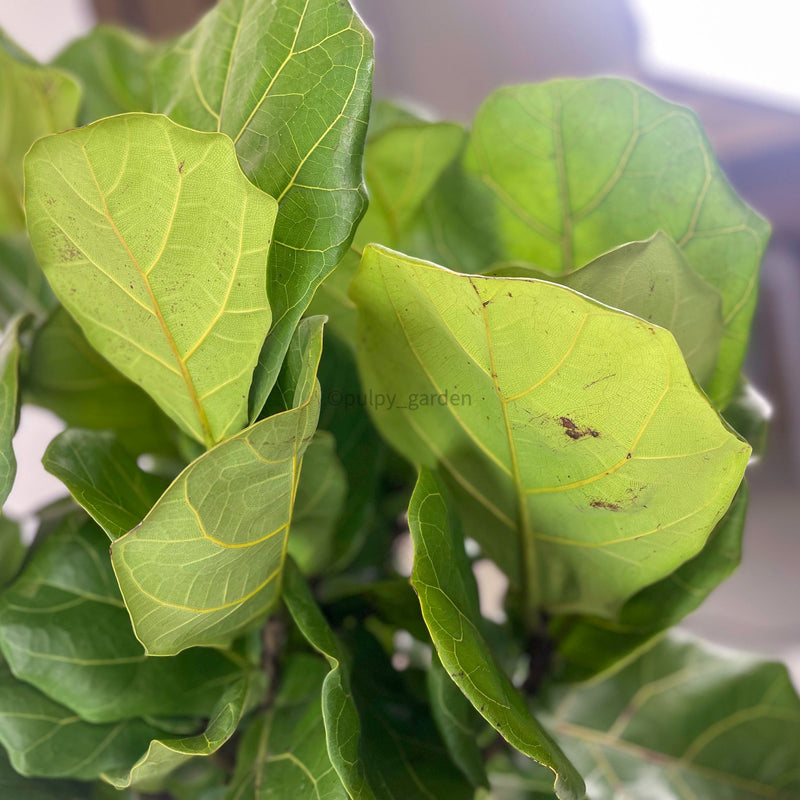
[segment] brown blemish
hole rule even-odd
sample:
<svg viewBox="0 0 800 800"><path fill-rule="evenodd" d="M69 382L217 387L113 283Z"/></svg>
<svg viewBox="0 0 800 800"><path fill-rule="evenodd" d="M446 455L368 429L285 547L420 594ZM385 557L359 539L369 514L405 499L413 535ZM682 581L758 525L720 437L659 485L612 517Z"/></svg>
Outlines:
<svg viewBox="0 0 800 800"><path fill-rule="evenodd" d="M178 173L181 174L185 163L185 159L184 161L181 161L178 167Z"/></svg>
<svg viewBox="0 0 800 800"><path fill-rule="evenodd" d="M613 503L597 499L590 501L590 506L598 509L602 508L614 512L618 512L622 510L620 505Z"/></svg>
<svg viewBox="0 0 800 800"><path fill-rule="evenodd" d="M578 440L586 436L590 436L596 438L600 436L599 432L587 426L582 428L575 423L570 417L562 416L557 420L564 429L565 434L574 440Z"/></svg>

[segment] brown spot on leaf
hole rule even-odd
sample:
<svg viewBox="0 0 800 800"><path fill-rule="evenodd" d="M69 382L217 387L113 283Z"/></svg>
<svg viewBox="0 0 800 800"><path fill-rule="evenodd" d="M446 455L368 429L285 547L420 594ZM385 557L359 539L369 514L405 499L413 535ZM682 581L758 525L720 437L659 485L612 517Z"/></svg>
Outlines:
<svg viewBox="0 0 800 800"><path fill-rule="evenodd" d="M566 435L575 440L578 440L586 436L590 436L596 438L600 436L599 432L587 426L583 427L577 425L570 417L562 416L558 418L559 424L563 427Z"/></svg>
<svg viewBox="0 0 800 800"><path fill-rule="evenodd" d="M613 512L617 512L621 510L621 506L615 503L610 502L598 499L590 501L590 507L600 509L605 509Z"/></svg>
<svg viewBox="0 0 800 800"><path fill-rule="evenodd" d="M178 167L178 173L181 174L185 163L185 161L181 161Z"/></svg>

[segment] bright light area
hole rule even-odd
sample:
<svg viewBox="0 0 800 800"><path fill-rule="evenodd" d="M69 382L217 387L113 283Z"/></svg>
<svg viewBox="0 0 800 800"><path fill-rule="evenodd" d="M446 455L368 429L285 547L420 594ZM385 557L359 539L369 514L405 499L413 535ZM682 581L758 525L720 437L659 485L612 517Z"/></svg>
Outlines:
<svg viewBox="0 0 800 800"><path fill-rule="evenodd" d="M796 0L636 0L628 0L640 24L643 64L647 70L660 77L679 80L768 103L800 108L800 50L797 45L800 26L800 2Z"/></svg>
<svg viewBox="0 0 800 800"><path fill-rule="evenodd" d="M89 0L0 0L0 26L16 41L32 55L40 61L49 61L61 51L67 43L89 31L96 20Z"/></svg>

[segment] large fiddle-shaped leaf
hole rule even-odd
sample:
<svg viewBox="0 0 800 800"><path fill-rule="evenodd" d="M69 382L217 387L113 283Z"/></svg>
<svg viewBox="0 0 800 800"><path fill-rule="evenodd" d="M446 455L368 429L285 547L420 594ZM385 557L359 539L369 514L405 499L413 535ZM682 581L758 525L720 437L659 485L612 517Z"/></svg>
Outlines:
<svg viewBox="0 0 800 800"><path fill-rule="evenodd" d="M155 68L155 107L177 121L195 128L224 132L232 138L245 173L259 187L278 199L280 205L270 260L269 295L274 321L255 376L251 401L253 419L258 415L275 381L292 333L322 279L334 268L348 248L357 222L367 207L361 177L361 161L370 100L372 72L372 38L347 0L223 0L193 29L168 49Z"/></svg>
<svg viewBox="0 0 800 800"><path fill-rule="evenodd" d="M23 393L26 401L52 410L71 427L114 431L122 444L132 453L174 453L174 435L177 430L149 396L109 364L89 343L78 325L62 307L58 307L35 333L23 377Z"/></svg>
<svg viewBox="0 0 800 800"><path fill-rule="evenodd" d="M247 392L271 316L266 294L266 265L272 227L277 208L275 200L254 187L241 172L231 141L224 135L191 131L160 115L130 114L105 119L87 127L38 141L26 157L26 213L32 245L52 287L66 309L77 319L91 344L127 377L140 384L185 431L208 446L240 430L247 421Z"/></svg>
<svg viewBox="0 0 800 800"><path fill-rule="evenodd" d="M5 503L14 481L17 465L12 443L18 425L19 363L20 355L19 332L23 317L16 317L10 321L0 336L0 506Z"/></svg>
<svg viewBox="0 0 800 800"><path fill-rule="evenodd" d="M626 602L616 620L601 619L593 617L565 617L554 622L552 634L558 645L559 664L556 670L560 680L584 680L610 669L619 668L649 644L653 639L697 608L719 584L733 573L740 563L742 538L748 497L744 482L726 514L713 530L703 550L668 577L642 590Z"/></svg>
<svg viewBox="0 0 800 800"><path fill-rule="evenodd" d="M615 79L591 79L502 88L489 97L478 112L463 163L470 191L478 194L471 207L485 220L489 218L498 239L498 258L531 263L554 274L563 274L583 265L612 248L630 241L645 239L660 229L673 238L697 273L720 292L725 330L710 394L723 405L734 388L745 351L756 298L759 265L768 237L768 225L737 196L718 166L698 119L687 109L665 101L631 82Z"/></svg>
<svg viewBox="0 0 800 800"><path fill-rule="evenodd" d="M81 93L79 86L74 79L60 70L41 66L24 54L0 29L0 234L24 228L24 218L22 205L23 185L23 158L31 145L37 138L69 128L75 124Z"/></svg>
<svg viewBox="0 0 800 800"><path fill-rule="evenodd" d="M166 488L166 481L158 476L143 471L137 464L136 460L118 441L114 434L108 432L68 429L51 441L42 459L45 469L64 483L74 498L105 531L112 540L119 538L140 523Z"/></svg>
<svg viewBox="0 0 800 800"><path fill-rule="evenodd" d="M464 548L463 539L448 508L444 488L432 473L422 469L409 509L409 526L413 540L415 555L411 581L419 597L423 615L440 660L452 679L484 718L514 747L551 770L555 777L555 791L561 800L581 800L584 796L584 786L580 776L555 742L530 713L525 699L517 691L495 660L478 626L480 618L477 589Z"/></svg>
<svg viewBox="0 0 800 800"><path fill-rule="evenodd" d="M328 757L348 796L354 800L376 800L366 779L364 767L360 757L360 745L361 729L359 716L351 691L349 674L343 660L342 648L315 602L310 590L297 565L290 558L285 569L284 601L295 623L310 645L328 661L329 670L321 685L321 706Z"/></svg>
<svg viewBox="0 0 800 800"><path fill-rule="evenodd" d="M327 752L322 687L329 674L323 662L311 655L293 654L282 664L280 687L268 711L254 721L241 741L237 757L236 772L225 796L226 800L294 800L300 796L319 800L348 800L351 796L344 788Z"/></svg>
<svg viewBox="0 0 800 800"><path fill-rule="evenodd" d="M541 281L463 276L380 248L368 247L350 291L359 309L359 358L365 389L383 397L384 404L373 403L373 416L386 438L411 461L443 471L454 492L467 534L479 541L487 554L523 589L526 620L533 626L539 609L613 617L625 600L644 587L663 578L699 552L739 486L751 448L727 428L692 379L673 337L662 329L599 304L565 288Z"/></svg>
<svg viewBox="0 0 800 800"><path fill-rule="evenodd" d="M106 25L98 25L85 36L74 41L55 58L54 64L66 70L79 78L85 90L80 112L80 122L85 125L102 117L129 112L143 111L148 112L153 110L151 67L156 49L150 42L124 29Z"/></svg>
<svg viewBox="0 0 800 800"><path fill-rule="evenodd" d="M202 716L210 714L221 692L245 671L238 657L221 651L203 649L187 651L171 659L147 657L134 635L107 556L108 541L101 531L81 514L68 517L35 551L19 577L0 597L0 650L14 674L89 721L108 722L143 716Z"/></svg>
<svg viewBox="0 0 800 800"><path fill-rule="evenodd" d="M315 378L320 356L322 330L319 318L310 318L301 324L293 342L306 342L308 347L291 346L278 385L289 409L260 421L199 457L178 476L138 527L112 544L112 562L137 635L150 655L171 655L191 646L218 646L228 644L237 634L259 623L278 599L302 457L315 432L319 411L319 388Z"/></svg>
<svg viewBox="0 0 800 800"><path fill-rule="evenodd" d="M588 794L594 800L617 800L624 797L655 797L671 800L710 798L717 800L755 800L766 797L782 800L800 797L800 701L784 666L733 653L714 651L682 639L665 639L608 680L552 690L544 700L550 711L549 722L565 749L586 777Z"/></svg>
<svg viewBox="0 0 800 800"><path fill-rule="evenodd" d="M27 237L23 232L0 237L0 324L5 325L16 313L28 313L35 317L43 317L54 304L55 299L34 256Z"/></svg>

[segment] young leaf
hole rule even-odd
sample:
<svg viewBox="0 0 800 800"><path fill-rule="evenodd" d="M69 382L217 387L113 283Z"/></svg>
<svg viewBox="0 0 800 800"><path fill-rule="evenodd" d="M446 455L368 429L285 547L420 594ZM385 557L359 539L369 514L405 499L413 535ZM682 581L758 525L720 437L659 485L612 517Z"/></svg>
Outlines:
<svg viewBox="0 0 800 800"><path fill-rule="evenodd" d="M160 790L165 778L173 771L196 757L206 757L214 754L233 736L244 714L259 701L264 692L263 676L254 672L241 678L227 687L221 695L204 730L197 735L180 738L162 737L151 741L147 750L131 767L106 770L102 777L118 790L133 786L146 792Z"/></svg>
<svg viewBox="0 0 800 800"><path fill-rule="evenodd" d="M55 299L36 260L26 235L20 233L0 237L0 325L5 326L16 313L26 313L38 318L45 316L47 312L55 303Z"/></svg>
<svg viewBox="0 0 800 800"><path fill-rule="evenodd" d="M147 747L150 740L162 734L160 730L139 719L133 719L117 723L93 724L84 721L72 711L50 699L33 687L14 678L7 666L0 659L0 718L4 721L0 728L0 743L5 748L14 769L22 775L37 777L59 777L93 780L108 770L124 768L134 762Z"/></svg>
<svg viewBox="0 0 800 800"><path fill-rule="evenodd" d="M508 742L526 755L549 768L555 776L555 791L562 800L581 800L584 796L584 787L580 776L561 750L531 714L525 701L498 665L478 627L477 590L460 536L443 495L444 489L431 472L422 469L409 509L409 526L414 544L415 557L411 580L418 594L423 615L439 657L451 678L480 713Z"/></svg>
<svg viewBox="0 0 800 800"><path fill-rule="evenodd" d="M326 658L330 668L321 686L322 710L327 746L327 754L349 797L355 800L374 800L374 795L366 779L360 755L360 744L361 728L358 712L351 693L349 677L345 666L342 662L342 649L315 602L302 574L293 560L288 559L285 569L284 601L295 623L310 645Z"/></svg>
<svg viewBox="0 0 800 800"><path fill-rule="evenodd" d="M696 272L718 290L722 297L725 332L710 393L722 406L734 388L745 351L755 300L759 265L768 237L768 224L740 200L718 166L702 128L692 111L663 100L637 85L619 79L589 79L512 87L496 91L486 100L476 117L463 164L474 191L481 189L484 204L489 199L503 260L528 262L558 275L570 271L625 242L645 239L661 229L674 239Z"/></svg>
<svg viewBox="0 0 800 800"><path fill-rule="evenodd" d="M2 333L0 340L0 506L5 503L14 481L17 465L12 443L18 422L18 373L20 353L19 332L23 317L19 316L10 321Z"/></svg>
<svg viewBox="0 0 800 800"><path fill-rule="evenodd" d="M590 617L561 619L554 623L553 635L558 642L559 656L563 661L558 670L559 680L582 681L607 670L622 666L662 633L698 607L719 584L734 572L741 560L741 546L748 496L746 484L743 483L726 514L713 530L703 550L668 577L634 595L623 607L617 620L607 620Z"/></svg>
<svg viewBox="0 0 800 800"><path fill-rule="evenodd" d="M323 706L321 699L323 684L329 673L322 661L310 655L293 654L281 666L281 685L270 708L264 715L257 717L243 738L237 756L236 772L225 796L226 800L291 800L300 797L313 797L319 800L347 800L350 796L345 790L328 756Z"/></svg>
<svg viewBox="0 0 800 800"><path fill-rule="evenodd" d="M112 562L138 637L150 655L171 655L191 646L225 646L238 634L260 623L279 597L291 519L302 458L316 428L319 411L319 388L315 377L321 351L322 331L317 317L299 326L279 383L282 398L292 401L292 408L262 420L201 456L180 474L138 527L112 544ZM308 342L302 353L298 342Z"/></svg>
<svg viewBox="0 0 800 800"><path fill-rule="evenodd" d="M79 78L84 88L84 94L80 112L80 124L87 124L101 118L122 113L153 110L151 75L151 63L157 50L151 43L123 29L105 25L98 25L85 36L74 41L55 58L54 64Z"/></svg>
<svg viewBox="0 0 800 800"><path fill-rule="evenodd" d="M267 256L277 205L274 199L252 186L240 169L231 141L224 135L191 131L160 115L128 114L105 119L84 128L38 141L25 159L26 211L31 243L52 287L66 309L77 319L91 344L127 377L141 385L185 432L209 446L240 430L247 420L247 396L254 367L271 318L265 283Z"/></svg>
<svg viewBox="0 0 800 800"><path fill-rule="evenodd" d="M278 199L280 206L270 260L268 293L273 312L273 325L254 378L251 400L251 420L257 417L276 379L294 329L320 283L347 250L356 225L367 205L361 179L361 160L369 108L372 74L372 38L347 0L224 0L164 54L155 69L156 108L184 125L227 133L233 140L244 171L257 186Z"/></svg>
<svg viewBox="0 0 800 800"><path fill-rule="evenodd" d="M800 794L800 702L784 666L733 653L712 651L684 639L665 639L611 678L570 689L554 688L546 701L552 711L551 725L570 756L587 777L588 795L597 800L645 796L676 800L688 798L729 798L733 800L754 800L765 797L788 800Z"/></svg>
<svg viewBox="0 0 800 800"><path fill-rule="evenodd" d="M558 613L585 613L612 618L629 596L669 574L700 551L714 525L725 512L741 480L751 448L727 428L694 383L673 337L666 331L596 303L565 288L541 281L462 276L381 248L368 247L351 291L359 310L360 364L365 387L387 401L371 410L381 432L406 458L431 468L440 466L454 492L466 530L516 583L524 587L526 619L532 623L539 608Z"/></svg>
<svg viewBox="0 0 800 800"><path fill-rule="evenodd" d="M23 158L31 145L39 137L72 127L75 123L81 92L78 85L73 78L59 70L40 66L22 52L0 30L0 129L4 132L0 139L0 234L24 228L25 223L22 206L23 182Z"/></svg>
<svg viewBox="0 0 800 800"><path fill-rule="evenodd" d="M74 498L105 531L112 541L127 533L140 523L167 487L166 481L139 468L135 459L119 442L114 433L73 429L69 429L52 440L42 459L45 469L63 482Z"/></svg>
<svg viewBox="0 0 800 800"><path fill-rule="evenodd" d="M305 453L295 501L296 510L292 522L292 533L288 543L289 552L299 565L303 573L308 575L321 573L330 567L334 556L335 535L347 496L347 476L336 454L336 441L331 433L318 430Z"/></svg>
<svg viewBox="0 0 800 800"><path fill-rule="evenodd" d="M623 310L672 331L696 380L705 386L713 375L720 343L724 330L721 297L718 291L696 273L672 239L662 232L658 232L649 239L620 246L599 257L585 266L562 277L555 277L526 268L493 269L491 274L553 280L609 306Z"/></svg>
<svg viewBox="0 0 800 800"><path fill-rule="evenodd" d="M112 367L89 343L77 324L62 307L58 307L36 332L22 380L25 401L52 410L71 427L114 431L123 445L133 454L146 453L173 453L175 428L147 394Z"/></svg>
<svg viewBox="0 0 800 800"><path fill-rule="evenodd" d="M228 653L207 649L187 651L172 659L148 658L134 636L108 560L107 540L96 526L81 515L70 515L35 551L19 577L0 597L0 649L14 674L90 722L111 722L134 717L201 716L210 713L221 691L241 676L243 669L239 659Z"/></svg>

